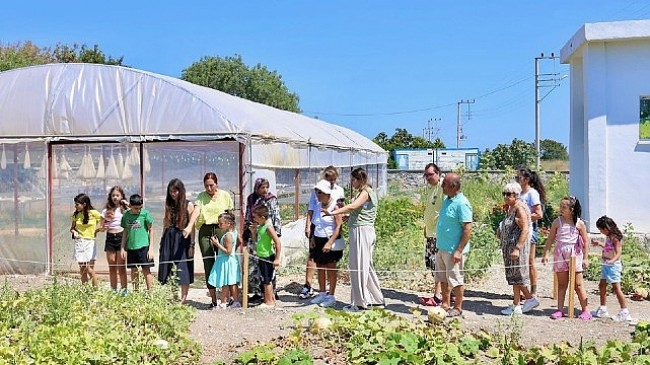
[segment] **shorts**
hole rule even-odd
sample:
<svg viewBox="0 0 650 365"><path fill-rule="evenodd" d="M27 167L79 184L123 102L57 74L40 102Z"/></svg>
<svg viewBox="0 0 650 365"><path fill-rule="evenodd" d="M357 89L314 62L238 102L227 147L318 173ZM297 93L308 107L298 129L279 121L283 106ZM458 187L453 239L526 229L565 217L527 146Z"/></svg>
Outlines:
<svg viewBox="0 0 650 365"><path fill-rule="evenodd" d="M440 250L436 255L436 266L438 269L435 274L436 281L442 283L449 283L450 288L453 288L464 285L464 278L463 273L466 256L463 254L459 263L454 263L453 254Z"/></svg>
<svg viewBox="0 0 650 365"><path fill-rule="evenodd" d="M426 268L435 271L436 267L436 253L438 252L437 245L437 237L427 237L425 241L425 264Z"/></svg>
<svg viewBox="0 0 650 365"><path fill-rule="evenodd" d="M602 262L601 273L601 280L606 280L607 284L621 283L622 268L622 264L620 260L619 260L614 263L610 264Z"/></svg>
<svg viewBox="0 0 650 365"><path fill-rule="evenodd" d="M74 256L75 260L79 263L85 263L97 260L96 259L96 247L94 239L89 239L82 238L74 240Z"/></svg>
<svg viewBox="0 0 650 365"><path fill-rule="evenodd" d="M319 237L315 236L312 238L314 243L313 257L311 253L312 250L310 248L310 258L313 258L316 264L323 265L334 263L337 263L343 256L343 250L339 251L335 251L323 252L323 248L329 239L330 238L324 237Z"/></svg>
<svg viewBox="0 0 650 365"><path fill-rule="evenodd" d="M539 229L537 224L535 223L533 223L533 228L531 233L530 244L535 245L539 243Z"/></svg>
<svg viewBox="0 0 650 365"><path fill-rule="evenodd" d="M153 258L148 261L147 254L149 250L149 246L146 246L139 249L133 250L126 250L127 254L127 268L146 267L154 267L154 262Z"/></svg>
<svg viewBox="0 0 650 365"><path fill-rule="evenodd" d="M106 239L104 248L104 252L119 252L121 249L122 232L116 233L108 233L107 231L106 235Z"/></svg>
<svg viewBox="0 0 650 365"><path fill-rule="evenodd" d="M275 268L273 262L275 259L275 255L271 255L270 257L264 258L260 257L258 263L259 270L261 278L262 284L265 285L271 284L275 276Z"/></svg>

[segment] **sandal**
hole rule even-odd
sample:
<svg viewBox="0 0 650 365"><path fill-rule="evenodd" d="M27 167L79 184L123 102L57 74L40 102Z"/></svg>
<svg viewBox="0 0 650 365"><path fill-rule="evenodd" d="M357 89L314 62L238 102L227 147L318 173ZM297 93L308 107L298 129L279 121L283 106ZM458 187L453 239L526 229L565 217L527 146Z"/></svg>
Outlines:
<svg viewBox="0 0 650 365"><path fill-rule="evenodd" d="M592 318L592 316L590 312L588 311L583 311L578 317L579 319L584 320L591 320Z"/></svg>
<svg viewBox="0 0 650 365"><path fill-rule="evenodd" d="M434 298L433 297L429 298L425 297L420 297L418 298L421 305L426 306L437 306L438 304Z"/></svg>
<svg viewBox="0 0 650 365"><path fill-rule="evenodd" d="M553 319L559 319L565 316L563 312L558 310L552 314L551 314L550 318Z"/></svg>
<svg viewBox="0 0 650 365"><path fill-rule="evenodd" d="M447 311L447 317L458 317L462 315L462 311L456 308L452 308Z"/></svg>

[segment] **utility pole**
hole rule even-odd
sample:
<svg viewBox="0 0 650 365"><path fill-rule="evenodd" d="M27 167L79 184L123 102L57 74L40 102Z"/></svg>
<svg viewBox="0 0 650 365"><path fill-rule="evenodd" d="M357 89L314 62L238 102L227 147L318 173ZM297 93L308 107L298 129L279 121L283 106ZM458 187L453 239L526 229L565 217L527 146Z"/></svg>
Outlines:
<svg viewBox="0 0 650 365"><path fill-rule="evenodd" d="M437 122L442 120L442 118L436 118L430 118L427 122L427 127L423 129L423 138L429 142L432 142L432 139L434 135L434 130L436 136L440 129L434 125L434 127L431 126L432 122L437 123Z"/></svg>
<svg viewBox="0 0 650 365"><path fill-rule="evenodd" d="M475 99L469 99L465 100L460 100L457 104L457 139L456 148L460 148L461 144L461 141L466 139L466 138L463 134L462 128L461 109L461 105L463 104L467 104L468 106L468 119L471 118L471 113L469 109L469 105L475 103Z"/></svg>
<svg viewBox="0 0 650 365"><path fill-rule="evenodd" d="M559 58L552 53L550 56L545 56L542 52L539 57L535 57L535 142L537 158L536 159L536 166L537 170L541 170L541 154L540 129L541 118L540 103L553 90L560 85L560 81L568 76L559 77L559 73L546 73L540 74L540 69L539 60L555 60ZM550 87L551 89L540 98L540 87Z"/></svg>

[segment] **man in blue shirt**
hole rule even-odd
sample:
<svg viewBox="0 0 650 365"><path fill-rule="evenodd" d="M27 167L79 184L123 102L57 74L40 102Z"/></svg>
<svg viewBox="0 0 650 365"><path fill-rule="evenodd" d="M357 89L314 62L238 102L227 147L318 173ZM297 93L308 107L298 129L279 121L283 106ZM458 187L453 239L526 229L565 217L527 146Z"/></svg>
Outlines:
<svg viewBox="0 0 650 365"><path fill-rule="evenodd" d="M443 192L446 196L442 204L437 225L437 242L438 254L436 258L436 281L441 283L443 298L442 307L448 310L448 317L454 317L462 315L463 289L463 273L465 256L469 250L469 242L473 221L471 204L461 191L460 177L456 174L450 173L445 176L442 183ZM454 289L455 298L455 306L450 309L450 289Z"/></svg>

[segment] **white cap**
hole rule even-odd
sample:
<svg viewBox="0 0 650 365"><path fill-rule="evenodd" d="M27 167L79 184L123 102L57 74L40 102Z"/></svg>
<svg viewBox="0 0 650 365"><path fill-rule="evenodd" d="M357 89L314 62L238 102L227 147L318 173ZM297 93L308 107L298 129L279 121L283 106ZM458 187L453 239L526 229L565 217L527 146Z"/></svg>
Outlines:
<svg viewBox="0 0 650 365"><path fill-rule="evenodd" d="M331 184L329 181L322 179L314 186L314 189L318 190L328 195L332 193Z"/></svg>

